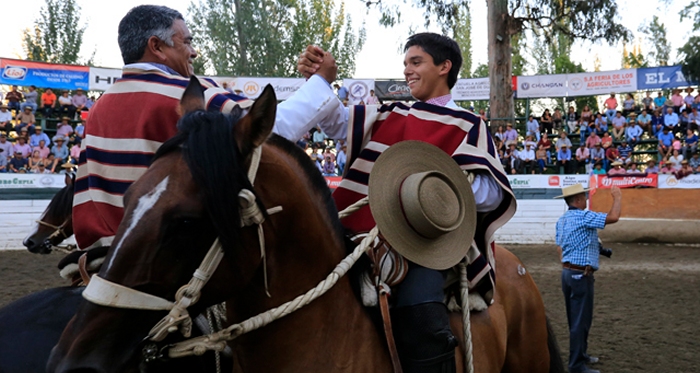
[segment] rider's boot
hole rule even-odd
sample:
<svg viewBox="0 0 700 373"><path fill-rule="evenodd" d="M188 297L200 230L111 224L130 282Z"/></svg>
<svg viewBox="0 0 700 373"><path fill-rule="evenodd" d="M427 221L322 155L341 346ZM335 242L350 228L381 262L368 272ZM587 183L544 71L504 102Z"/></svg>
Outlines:
<svg viewBox="0 0 700 373"><path fill-rule="evenodd" d="M457 341L451 331L447 307L442 303L431 302L412 306L397 308L392 311L392 317L393 329L397 348L404 373L456 373L455 352Z"/></svg>

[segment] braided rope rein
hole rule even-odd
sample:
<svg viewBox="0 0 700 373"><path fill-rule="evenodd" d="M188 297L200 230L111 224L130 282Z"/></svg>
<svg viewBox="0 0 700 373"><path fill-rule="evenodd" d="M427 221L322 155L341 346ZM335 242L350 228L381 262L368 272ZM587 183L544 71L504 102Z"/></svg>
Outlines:
<svg viewBox="0 0 700 373"><path fill-rule="evenodd" d="M464 341L465 362L464 363L466 373L474 373L473 358L473 346L471 330L470 316L469 294L467 272L467 265L465 261L461 261L458 266L460 273L460 289L462 314Z"/></svg>

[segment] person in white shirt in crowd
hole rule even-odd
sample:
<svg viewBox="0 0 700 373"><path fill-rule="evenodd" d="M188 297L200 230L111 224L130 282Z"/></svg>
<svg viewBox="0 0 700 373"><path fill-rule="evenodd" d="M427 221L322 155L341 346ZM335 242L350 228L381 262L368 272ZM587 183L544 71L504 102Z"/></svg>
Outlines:
<svg viewBox="0 0 700 373"><path fill-rule="evenodd" d="M535 157L535 153L533 147L531 143L526 143L524 150L518 152L518 158L520 161L519 169L519 173L525 174L530 173L535 174L537 167L537 163Z"/></svg>
<svg viewBox="0 0 700 373"><path fill-rule="evenodd" d="M380 104L380 103L376 95L374 90L370 90L370 96L368 97L367 98L365 103L368 105L376 105Z"/></svg>

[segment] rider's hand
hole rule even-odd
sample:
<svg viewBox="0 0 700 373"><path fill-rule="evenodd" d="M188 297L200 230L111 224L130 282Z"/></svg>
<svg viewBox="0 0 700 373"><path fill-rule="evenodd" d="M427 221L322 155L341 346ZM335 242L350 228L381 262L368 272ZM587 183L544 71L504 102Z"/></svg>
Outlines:
<svg viewBox="0 0 700 373"><path fill-rule="evenodd" d="M325 51L319 47L313 45L309 45L300 55L298 60L297 67L297 71L303 76L307 79L317 72L323 62L323 58Z"/></svg>
<svg viewBox="0 0 700 373"><path fill-rule="evenodd" d="M621 191L619 187L615 186L613 186L610 193L614 200L616 199L620 199L621 197Z"/></svg>
<svg viewBox="0 0 700 373"><path fill-rule="evenodd" d="M325 52L323 56L323 61L320 66L316 74L324 78L326 82L331 83L335 81L337 77L337 73L338 67L335 60L329 52Z"/></svg>

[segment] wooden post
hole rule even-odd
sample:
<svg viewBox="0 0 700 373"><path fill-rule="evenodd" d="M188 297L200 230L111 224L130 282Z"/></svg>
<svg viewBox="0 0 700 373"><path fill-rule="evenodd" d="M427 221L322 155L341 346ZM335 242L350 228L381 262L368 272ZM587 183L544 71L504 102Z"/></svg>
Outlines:
<svg viewBox="0 0 700 373"><path fill-rule="evenodd" d="M510 16L508 12L508 0L487 0L488 11L487 15L488 31L488 60L490 83L490 106L491 118L497 118L491 121L492 128L496 128L500 125L505 126L505 122L513 122L514 112L514 104L512 86L512 60L510 22Z"/></svg>

